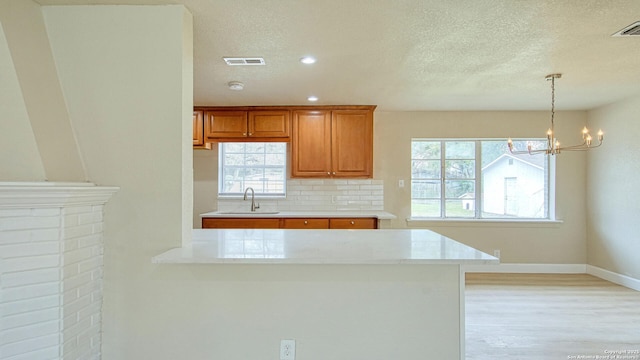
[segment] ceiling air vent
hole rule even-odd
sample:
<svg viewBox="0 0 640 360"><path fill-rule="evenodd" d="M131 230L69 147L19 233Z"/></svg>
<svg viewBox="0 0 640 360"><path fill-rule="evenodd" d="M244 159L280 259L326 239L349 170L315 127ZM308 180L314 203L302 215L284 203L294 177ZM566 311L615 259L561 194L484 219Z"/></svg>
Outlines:
<svg viewBox="0 0 640 360"><path fill-rule="evenodd" d="M263 58L257 57L250 57L252 58L244 57L225 57L223 58L227 65L234 66L246 66L261 65L265 65L265 62Z"/></svg>
<svg viewBox="0 0 640 360"><path fill-rule="evenodd" d="M632 24L613 34L612 36L615 37L636 36L640 36L640 21L639 21Z"/></svg>

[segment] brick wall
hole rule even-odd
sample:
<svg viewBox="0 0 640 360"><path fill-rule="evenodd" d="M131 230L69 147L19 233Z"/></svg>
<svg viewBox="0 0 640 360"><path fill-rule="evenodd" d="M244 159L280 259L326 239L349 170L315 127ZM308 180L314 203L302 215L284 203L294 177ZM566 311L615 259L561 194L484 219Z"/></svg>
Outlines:
<svg viewBox="0 0 640 360"><path fill-rule="evenodd" d="M86 186L71 187L43 186L30 185L0 184L0 360L35 359L99 359L101 349L102 257L103 205L115 189Z"/></svg>

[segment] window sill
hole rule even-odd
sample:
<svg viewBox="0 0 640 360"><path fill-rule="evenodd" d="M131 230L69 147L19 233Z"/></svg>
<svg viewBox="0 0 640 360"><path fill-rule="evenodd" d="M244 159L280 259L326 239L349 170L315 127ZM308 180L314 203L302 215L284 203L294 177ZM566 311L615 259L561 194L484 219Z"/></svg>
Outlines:
<svg viewBox="0 0 640 360"><path fill-rule="evenodd" d="M437 219L419 218L407 218L406 221L409 227L464 227L510 227L525 228L529 227L534 228L547 227L551 228L558 227L563 224L563 220L535 219L520 219L516 220L498 219Z"/></svg>

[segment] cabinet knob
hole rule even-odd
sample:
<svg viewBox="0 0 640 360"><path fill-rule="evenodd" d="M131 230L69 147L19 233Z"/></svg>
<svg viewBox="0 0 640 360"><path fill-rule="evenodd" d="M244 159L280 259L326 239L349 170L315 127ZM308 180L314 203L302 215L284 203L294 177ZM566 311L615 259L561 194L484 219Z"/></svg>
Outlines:
<svg viewBox="0 0 640 360"><path fill-rule="evenodd" d="M307 225L308 223L307 219L306 221L305 219L304 224Z"/></svg>
<svg viewBox="0 0 640 360"><path fill-rule="evenodd" d="M335 172L331 173L334 175L337 173Z"/></svg>
<svg viewBox="0 0 640 360"><path fill-rule="evenodd" d="M247 134L248 133L243 133L243 136L246 136Z"/></svg>
<svg viewBox="0 0 640 360"><path fill-rule="evenodd" d="M252 136L252 133L250 133L247 135Z"/></svg>
<svg viewBox="0 0 640 360"><path fill-rule="evenodd" d="M353 225L356 223L353 221L351 221L350 224Z"/></svg>
<svg viewBox="0 0 640 360"><path fill-rule="evenodd" d="M330 175L330 172L327 172L328 175Z"/></svg>

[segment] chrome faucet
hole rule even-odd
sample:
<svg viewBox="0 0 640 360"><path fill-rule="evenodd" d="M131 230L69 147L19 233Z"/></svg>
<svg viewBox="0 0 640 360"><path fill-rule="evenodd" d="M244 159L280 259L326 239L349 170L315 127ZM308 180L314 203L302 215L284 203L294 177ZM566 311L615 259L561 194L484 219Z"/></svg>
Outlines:
<svg viewBox="0 0 640 360"><path fill-rule="evenodd" d="M247 187L244 193L244 197L243 200L247 200L247 194L250 189L251 191L251 207L250 211L253 212L260 208L259 203L256 203L255 200L255 193L253 188L251 187Z"/></svg>

